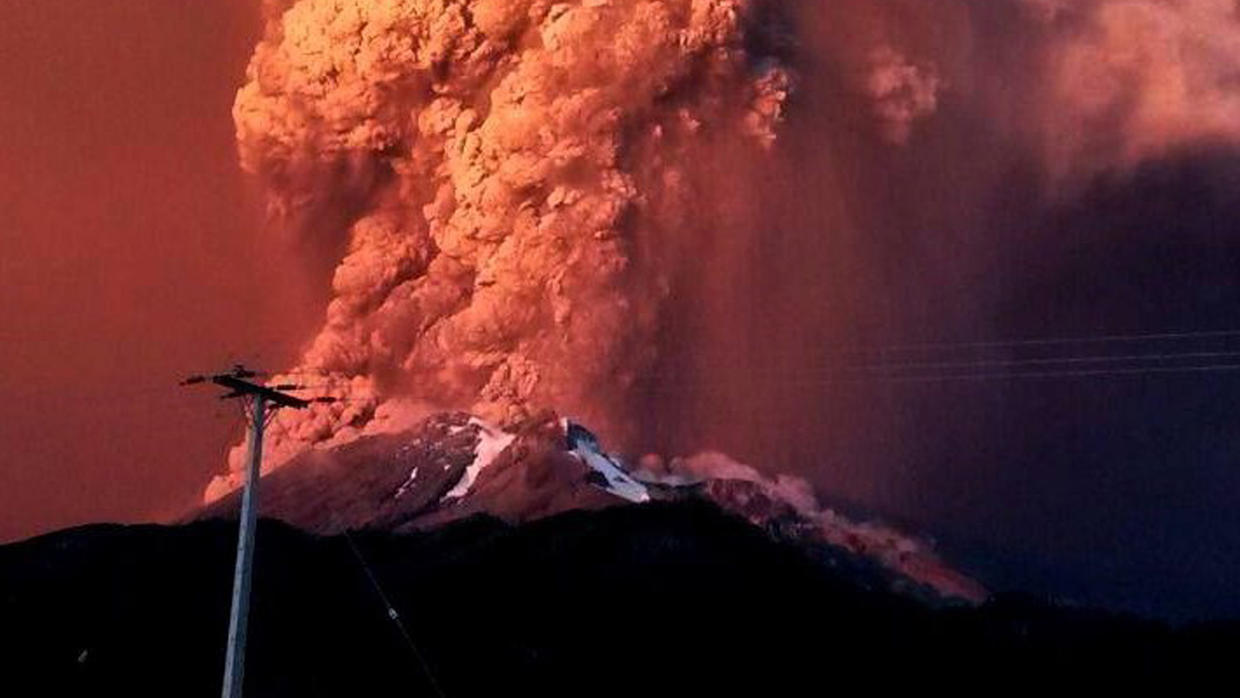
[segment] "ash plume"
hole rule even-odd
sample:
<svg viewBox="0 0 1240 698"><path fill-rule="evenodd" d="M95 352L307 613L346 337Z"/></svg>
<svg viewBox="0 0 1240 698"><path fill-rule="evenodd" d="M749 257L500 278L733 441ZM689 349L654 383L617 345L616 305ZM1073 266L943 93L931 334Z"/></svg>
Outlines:
<svg viewBox="0 0 1240 698"><path fill-rule="evenodd" d="M590 0L561 4L538 0L303 0L268 4L266 35L256 48L234 108L241 163L267 187L272 213L303 235L345 240L324 327L286 379L309 382L345 400L289 419L268 460L269 467L304 448L403 422L423 408L462 407L503 425L545 406L578 414L612 433L624 433L627 395L656 355L653 339L677 248L662 241L690 223L696 184L691 167L699 150L719 141L743 141L756 153L773 142L790 77L762 47L771 43L752 20L762 9L760 0ZM208 499L236 485L236 452L231 474L212 483ZM351 213L340 229L320 230L323 222L337 223L340 209Z"/></svg>
<svg viewBox="0 0 1240 698"><path fill-rule="evenodd" d="M821 455L823 448L872 427L864 410L840 408L847 396L820 381L824 349L872 335L918 337L920 326L988 316L987 295L961 282L982 270L1005 240L1036 235L1019 227L1095 179L1186 150L1240 142L1240 31L1235 0L848 0L790 3L773 0L393 0L273 0L266 3L267 25L233 109L242 165L265 185L273 216L295 234L340 251L324 327L286 378L346 400L283 418L265 467L273 467L300 450L404 426L436 408L466 409L502 426L545 407L576 416L622 447L677 454L719 449L751 463L882 459L887 453ZM879 469L856 464L824 479L863 498L889 480ZM209 499L236 485L240 450L233 450L231 472L212 483ZM1020 201L1020 215L1001 210L1010 201Z"/></svg>

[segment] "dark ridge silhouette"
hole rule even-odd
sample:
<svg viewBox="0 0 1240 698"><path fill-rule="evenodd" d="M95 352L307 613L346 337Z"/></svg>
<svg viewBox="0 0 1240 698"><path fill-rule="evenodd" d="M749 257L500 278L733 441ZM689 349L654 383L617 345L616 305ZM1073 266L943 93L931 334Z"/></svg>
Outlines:
<svg viewBox="0 0 1240 698"><path fill-rule="evenodd" d="M700 501L570 512L516 527L483 515L416 533L357 532L353 539L447 696L592 694L779 695L853 686L995 687L1092 678L1117 684L1166 679L1195 680L1225 671L1240 642L1240 624L1174 627L1091 610L1055 607L1030 597L998 597L981 606L932 606L873 582L863 565L825 564L821 552L774 540L763 530ZM235 526L225 521L202 521L176 527L99 525L71 529L0 548L0 674L6 677L5 695L217 695L223 659ZM315 536L274 521L260 523L245 691L248 696L346 696L433 695L427 675L402 637L345 536Z"/></svg>

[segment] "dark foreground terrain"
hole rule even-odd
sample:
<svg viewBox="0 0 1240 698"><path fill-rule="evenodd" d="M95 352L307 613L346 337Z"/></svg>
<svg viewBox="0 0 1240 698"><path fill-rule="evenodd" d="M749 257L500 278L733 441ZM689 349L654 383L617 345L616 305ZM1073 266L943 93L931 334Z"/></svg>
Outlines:
<svg viewBox="0 0 1240 698"><path fill-rule="evenodd" d="M700 502L572 512L516 527L482 516L418 534L356 533L351 537L424 657L424 665L396 626L346 536L313 536L270 520L259 528L246 690L248 696L350 696L435 695L432 674L442 696L636 693L640 695L823 695L856 687L1020 688L1035 683L1072 687L1085 678L1113 686L1155 680L1194 683L1229 671L1240 648L1240 628L1236 624L1179 628L1078 609L1056 608L1027 599L998 597L981 606L932 606L868 583L861 570L823 564L800 548L775 542L760 529ZM127 695L218 696L236 530L225 521L204 521L177 527L96 525L72 529L0 548L0 695Z"/></svg>

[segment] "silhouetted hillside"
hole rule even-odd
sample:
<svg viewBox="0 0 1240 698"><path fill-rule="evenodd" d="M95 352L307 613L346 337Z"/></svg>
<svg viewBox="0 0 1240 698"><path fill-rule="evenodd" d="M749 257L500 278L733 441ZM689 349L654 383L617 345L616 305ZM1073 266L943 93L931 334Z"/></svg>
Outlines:
<svg viewBox="0 0 1240 698"><path fill-rule="evenodd" d="M830 567L801 548L775 542L761 529L706 504L693 502L572 512L515 527L483 516L414 534L361 533L352 538L410 632L445 695L672 694L783 695L800 686L815 694L856 685L1011 685L1088 677L1126 683L1153 677L1194 679L1224 670L1240 639L1237 625L1181 629L1084 610L1056 609L1029 599L1001 598L979 607L936 608L857 579L856 570ZM178 527L98 525L72 529L0 548L0 663L7 685L26 687L4 695L217 695L223 656L236 525L209 520ZM246 686L248 696L344 696L433 695L428 679L343 536L318 537L266 520L259 529Z"/></svg>

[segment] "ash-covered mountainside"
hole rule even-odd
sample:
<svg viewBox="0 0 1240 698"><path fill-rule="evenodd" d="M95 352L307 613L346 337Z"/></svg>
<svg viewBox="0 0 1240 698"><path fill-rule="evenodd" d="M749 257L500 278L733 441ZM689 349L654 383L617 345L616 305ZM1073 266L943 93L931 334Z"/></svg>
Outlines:
<svg viewBox="0 0 1240 698"><path fill-rule="evenodd" d="M999 596L981 605L933 606L904 595L856 583L852 570L827 565L706 502L688 501L570 512L515 526L491 517L475 517L426 531L317 536L268 519L259 524L245 687L247 697L433 695L452 696L542 695L799 695L842 687L967 689L1095 677L1115 686L1162 677L1190 682L1229 670L1240 631L1236 625L1174 629L1155 623ZM94 525L0 547L0 672L5 696L98 695L218 696L225 641L236 526L218 519L174 527ZM389 616L389 602L408 634L408 641Z"/></svg>
<svg viewBox="0 0 1240 698"><path fill-rule="evenodd" d="M598 510L616 506L643 506L656 501L702 500L741 517L779 539L797 543L823 564L851 569L868 584L899 589L931 601L981 602L987 595L982 585L943 563L924 542L883 525L856 522L820 506L808 484L796 478L766 476L721 454L705 454L669 462L647 458L634 470L602 449L595 436L580 425L546 414L505 431L464 413L435 414L407 433L366 437L334 448L308 451L262 478L259 515L280 520L307 531L324 534L361 529L401 532L428 529L482 513L516 524L571 510ZM235 492L197 512L195 519L234 518L239 507L241 493Z"/></svg>

